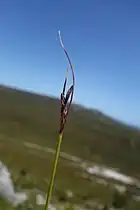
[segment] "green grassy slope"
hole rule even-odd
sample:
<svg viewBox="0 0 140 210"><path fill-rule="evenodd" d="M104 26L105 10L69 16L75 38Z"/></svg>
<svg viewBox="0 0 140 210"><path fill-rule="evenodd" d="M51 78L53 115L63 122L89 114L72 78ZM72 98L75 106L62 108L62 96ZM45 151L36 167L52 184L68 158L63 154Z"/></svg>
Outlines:
<svg viewBox="0 0 140 210"><path fill-rule="evenodd" d="M62 146L62 151L78 156L84 159L95 161L115 167L119 167L123 170L136 175L140 177L139 173L140 169L139 163L140 159L140 131L134 128L129 127L110 118L95 110L89 110L77 105L73 105L66 127L64 140ZM0 86L0 139L14 139L20 141L29 141L54 148L57 140L57 133L59 126L59 121L60 105L57 99L21 91L3 86Z"/></svg>

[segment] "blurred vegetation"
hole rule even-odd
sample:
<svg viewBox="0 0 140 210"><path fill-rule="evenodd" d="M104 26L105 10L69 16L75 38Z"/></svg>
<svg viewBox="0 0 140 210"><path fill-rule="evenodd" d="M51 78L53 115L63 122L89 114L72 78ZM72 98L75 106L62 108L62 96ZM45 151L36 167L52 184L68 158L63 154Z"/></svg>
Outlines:
<svg viewBox="0 0 140 210"><path fill-rule="evenodd" d="M139 166L140 156L140 130L126 125L111 118L96 110L86 109L78 105L73 105L66 127L65 136L62 146L62 151L78 156L86 160L90 160L109 165L113 167L119 168L123 171L133 174L139 177L140 165ZM36 95L38 94L32 94L28 92L24 92L3 86L0 86L0 96L1 100L0 107L0 137L8 139L16 139L19 141L29 141L41 145L45 145L49 147L55 148L59 123L60 104L59 100L51 97Z"/></svg>
<svg viewBox="0 0 140 210"><path fill-rule="evenodd" d="M0 86L0 96L1 100L0 107L0 158L8 167L11 171L16 190L29 190L27 191L37 190L44 194L47 189L49 180L51 173L53 160L54 156L53 153L48 153L35 149L27 148L24 143L29 142L55 149L59 125L60 103L58 99L46 96L39 95L21 91L3 86ZM71 154L86 160L92 161L113 167L118 168L123 172L140 178L140 131L136 128L126 125L111 118L96 110L87 109L79 105L73 105L69 117L67 124L61 151ZM95 205L95 200L102 204L101 209L108 209L108 206L115 205L115 207L126 206L128 210L127 201L132 200L124 195L115 194L111 187L107 187L96 182L96 180L85 179L81 176L83 172L81 168L76 167L64 159L60 158L53 195L53 200L63 204L71 203L64 209L75 209L73 206L77 204L89 209L100 209ZM3 200L0 200L0 208L7 210L12 210L13 208ZM34 204L33 209L39 210L44 208L35 205L35 198L31 195L30 202ZM131 204L134 210L140 209L140 204L132 201ZM66 191L70 189L73 193L73 197L68 198ZM21 206L16 209L27 209L27 206Z"/></svg>

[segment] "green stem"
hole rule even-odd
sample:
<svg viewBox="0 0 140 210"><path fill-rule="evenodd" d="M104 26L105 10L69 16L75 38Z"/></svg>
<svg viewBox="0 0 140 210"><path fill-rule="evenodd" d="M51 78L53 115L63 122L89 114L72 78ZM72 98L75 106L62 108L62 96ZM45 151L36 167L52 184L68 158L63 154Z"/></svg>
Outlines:
<svg viewBox="0 0 140 210"><path fill-rule="evenodd" d="M58 144L57 142L55 157L53 167L51 178L49 185L47 196L47 197L44 210L48 210L49 208L49 203L51 199L53 187L56 173L58 163L60 151L61 144L62 140L63 134L59 134Z"/></svg>

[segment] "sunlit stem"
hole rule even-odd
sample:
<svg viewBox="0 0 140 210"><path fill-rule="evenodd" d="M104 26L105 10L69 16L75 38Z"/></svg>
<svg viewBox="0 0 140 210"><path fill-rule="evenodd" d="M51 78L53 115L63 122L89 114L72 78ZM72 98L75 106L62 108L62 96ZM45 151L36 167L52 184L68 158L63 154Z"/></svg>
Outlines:
<svg viewBox="0 0 140 210"><path fill-rule="evenodd" d="M48 210L49 209L49 205L52 195L52 194L54 183L55 178L56 174L57 167L59 158L61 144L63 136L62 132L61 134L60 132L58 142L56 148L55 157L53 167L51 178L49 185L47 196L47 197L44 210Z"/></svg>

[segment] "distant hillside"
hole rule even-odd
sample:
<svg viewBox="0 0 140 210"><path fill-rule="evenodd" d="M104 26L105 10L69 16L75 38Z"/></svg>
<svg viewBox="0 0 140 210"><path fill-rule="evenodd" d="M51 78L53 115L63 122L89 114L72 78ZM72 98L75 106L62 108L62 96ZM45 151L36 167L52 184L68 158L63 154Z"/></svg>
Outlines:
<svg viewBox="0 0 140 210"><path fill-rule="evenodd" d="M76 155L84 159L96 161L100 163L106 163L114 167L119 167L123 170L126 170L139 176L140 168L140 131L110 118L97 110L90 110L78 105L73 105L69 117L65 132L65 136L62 147L63 151ZM0 86L0 138L5 138L10 140L17 139L20 141L29 141L48 146L55 147L57 139L57 133L59 126L60 103L58 99L25 92L3 86Z"/></svg>

